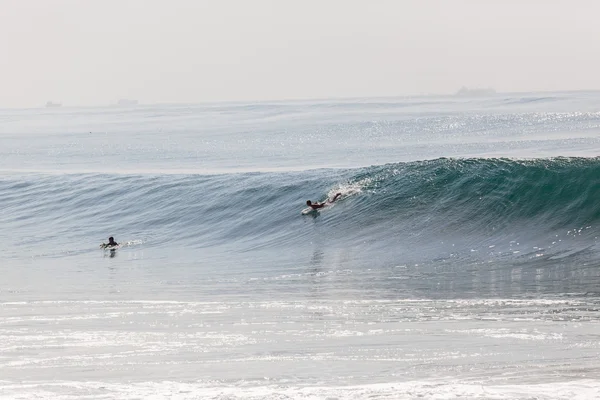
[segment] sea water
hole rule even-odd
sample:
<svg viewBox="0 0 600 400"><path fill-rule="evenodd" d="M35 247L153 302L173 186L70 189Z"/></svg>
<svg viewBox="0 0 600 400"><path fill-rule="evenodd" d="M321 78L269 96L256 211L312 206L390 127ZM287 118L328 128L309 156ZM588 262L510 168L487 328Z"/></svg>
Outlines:
<svg viewBox="0 0 600 400"><path fill-rule="evenodd" d="M0 399L331 399L585 399L600 397L600 160L600 92L501 94L485 97L427 97L113 107L0 110ZM317 213L301 216L306 200L321 201L342 192L341 200ZM110 235L122 245L115 251L99 249Z"/></svg>

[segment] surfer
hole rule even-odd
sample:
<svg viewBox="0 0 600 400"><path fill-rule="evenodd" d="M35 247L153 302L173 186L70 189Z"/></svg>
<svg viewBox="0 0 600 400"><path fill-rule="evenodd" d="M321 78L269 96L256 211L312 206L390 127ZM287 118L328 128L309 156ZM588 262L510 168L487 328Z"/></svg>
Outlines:
<svg viewBox="0 0 600 400"><path fill-rule="evenodd" d="M328 199L327 201L320 203L318 202L314 204L309 200L306 201L306 205L310 207L314 210L322 208L334 202L342 195L341 193L337 193L331 200Z"/></svg>
<svg viewBox="0 0 600 400"><path fill-rule="evenodd" d="M109 240L108 244L102 243L101 247L105 248L110 247L115 247L119 245L117 242L115 242L113 237L112 236L107 240Z"/></svg>

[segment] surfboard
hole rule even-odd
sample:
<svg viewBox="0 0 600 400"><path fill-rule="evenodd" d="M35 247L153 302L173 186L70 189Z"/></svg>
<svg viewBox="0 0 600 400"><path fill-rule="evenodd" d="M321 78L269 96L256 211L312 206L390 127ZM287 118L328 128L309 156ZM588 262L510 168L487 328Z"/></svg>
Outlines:
<svg viewBox="0 0 600 400"><path fill-rule="evenodd" d="M318 213L318 210L311 207L306 207L308 208L303 209L301 213L303 214L301 215L307 215L314 214Z"/></svg>

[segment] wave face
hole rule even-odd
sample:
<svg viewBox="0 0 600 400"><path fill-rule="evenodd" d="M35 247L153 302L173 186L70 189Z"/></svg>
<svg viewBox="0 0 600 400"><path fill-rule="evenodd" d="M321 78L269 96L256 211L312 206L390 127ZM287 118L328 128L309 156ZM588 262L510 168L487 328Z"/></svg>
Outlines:
<svg viewBox="0 0 600 400"><path fill-rule="evenodd" d="M290 249L292 255L300 249L319 245L339 249L353 249L357 259L376 267L413 261L423 262L467 255L467 259L495 257L495 261L529 261L524 255L550 260L567 252L592 251L596 243L595 231L600 217L600 160L585 158L563 158L528 160L490 159L443 159L389 164L358 169L212 175L29 175L5 177L0 182L0 204L3 226L10 227L2 233L4 252L12 257L29 256L24 247L38 246L37 255L61 256L65 254L90 251L90 243L99 242L112 233L122 239L143 241L145 247L167 247L212 254L223 261L240 254L260 253L276 260L282 249ZM338 192L343 193L342 200L310 217L299 214L307 199L323 201Z"/></svg>
<svg viewBox="0 0 600 400"><path fill-rule="evenodd" d="M446 231L483 234L510 230L513 225L521 226L535 224L538 231L562 229L569 226L595 223L600 216L597 200L599 192L600 164L597 159L571 158L528 160L488 159L443 159L370 168L359 174L356 179L369 181L365 188L373 193L369 198L368 209L374 208L385 218L398 218L397 222L410 221L418 231L426 231L432 228L439 231Z"/></svg>

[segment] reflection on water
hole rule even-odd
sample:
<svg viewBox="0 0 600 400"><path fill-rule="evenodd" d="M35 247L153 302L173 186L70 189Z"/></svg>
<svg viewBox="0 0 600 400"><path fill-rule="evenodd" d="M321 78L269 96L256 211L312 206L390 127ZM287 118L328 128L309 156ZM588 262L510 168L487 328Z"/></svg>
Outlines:
<svg viewBox="0 0 600 400"><path fill-rule="evenodd" d="M400 256L393 262L390 257L365 256L354 248L343 249L329 248L321 244L312 249L305 273L289 282L297 291L299 286L307 285L307 293L319 293L326 297L337 297L358 296L364 298L474 298L499 297L503 298L554 295L578 295L595 296L600 294L600 263L592 261L598 256L587 251L563 258L553 260L551 255L540 257L514 257L506 259L465 258L461 259L448 258L417 262L412 259L403 261Z"/></svg>

